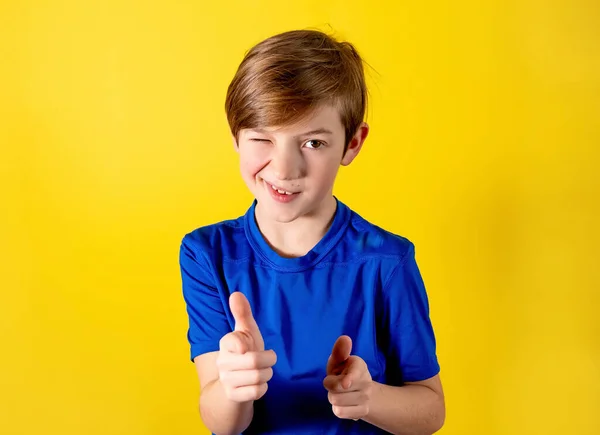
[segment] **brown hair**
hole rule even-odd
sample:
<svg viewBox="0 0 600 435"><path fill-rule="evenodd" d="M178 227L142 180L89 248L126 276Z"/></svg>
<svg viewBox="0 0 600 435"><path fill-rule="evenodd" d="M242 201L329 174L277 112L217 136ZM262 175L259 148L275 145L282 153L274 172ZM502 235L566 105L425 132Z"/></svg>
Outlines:
<svg viewBox="0 0 600 435"><path fill-rule="evenodd" d="M353 45L347 42L340 42L325 33L315 30L293 30L270 37L253 47L245 56L228 88L225 106L228 122L232 133L237 140L241 129L289 125L300 120L320 104L328 103L338 107L345 134L346 148L365 116L367 93L362 59Z"/></svg>

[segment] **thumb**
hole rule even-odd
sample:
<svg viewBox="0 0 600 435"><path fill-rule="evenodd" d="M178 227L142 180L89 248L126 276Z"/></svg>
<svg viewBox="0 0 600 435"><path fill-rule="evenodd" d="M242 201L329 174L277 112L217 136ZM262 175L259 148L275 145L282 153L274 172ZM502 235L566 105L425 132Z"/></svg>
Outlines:
<svg viewBox="0 0 600 435"><path fill-rule="evenodd" d="M231 311L235 321L235 331L241 331L250 335L253 339L259 350L264 350L264 342L257 324L252 314L252 311L249 302L243 293L236 291L230 295L229 303Z"/></svg>
<svg viewBox="0 0 600 435"><path fill-rule="evenodd" d="M340 367L349 357L351 353L352 347L352 341L350 337L346 335L341 335L336 341L333 347L332 352L329 358L327 365L327 374L337 374L341 373Z"/></svg>

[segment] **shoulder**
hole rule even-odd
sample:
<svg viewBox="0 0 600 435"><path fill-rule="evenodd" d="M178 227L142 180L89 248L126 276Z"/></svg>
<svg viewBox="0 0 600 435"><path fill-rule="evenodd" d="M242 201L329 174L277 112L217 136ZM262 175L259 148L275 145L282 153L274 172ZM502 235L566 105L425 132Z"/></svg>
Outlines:
<svg viewBox="0 0 600 435"><path fill-rule="evenodd" d="M181 242L181 250L197 256L204 255L211 257L227 251L228 247L239 246L245 238L244 215L235 219L226 220L211 224L199 227L185 234Z"/></svg>
<svg viewBox="0 0 600 435"><path fill-rule="evenodd" d="M367 220L355 211L351 209L351 216L346 236L346 243L352 243L358 252L362 257L369 256L378 257L382 259L388 258L396 262L400 261L402 262L414 255L415 246L411 240L399 234L394 233L379 226Z"/></svg>

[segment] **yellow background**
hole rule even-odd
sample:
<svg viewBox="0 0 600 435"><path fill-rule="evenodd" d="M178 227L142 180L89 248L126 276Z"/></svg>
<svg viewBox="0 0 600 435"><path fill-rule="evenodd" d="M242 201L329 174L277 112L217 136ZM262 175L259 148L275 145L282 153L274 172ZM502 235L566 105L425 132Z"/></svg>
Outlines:
<svg viewBox="0 0 600 435"><path fill-rule="evenodd" d="M429 292L449 413L442 434L563 434L596 435L600 433L600 254L600 183L597 175L600 153L600 9L596 1L465 1L449 2L271 1L14 1L0 2L0 292L0 435L149 435L203 433L197 411L198 387L185 336L187 324L180 289L178 250L182 236L195 227L243 214L252 200L239 177L223 111L225 89L246 49L267 36L294 28L317 27L353 41L372 67L368 72L372 101L369 116L372 132L359 159L341 172L336 194L365 217L413 240Z"/></svg>

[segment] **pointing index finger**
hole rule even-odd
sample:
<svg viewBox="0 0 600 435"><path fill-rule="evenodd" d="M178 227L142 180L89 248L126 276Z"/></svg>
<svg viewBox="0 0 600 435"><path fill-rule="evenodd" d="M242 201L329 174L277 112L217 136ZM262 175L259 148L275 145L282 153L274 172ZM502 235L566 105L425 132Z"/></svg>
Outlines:
<svg viewBox="0 0 600 435"><path fill-rule="evenodd" d="M333 347L332 352L328 360L327 367L327 374L339 374L340 370L340 366L344 364L350 356L352 348L352 341L350 337L346 335L341 335L336 341Z"/></svg>
<svg viewBox="0 0 600 435"><path fill-rule="evenodd" d="M243 293L236 291L230 295L229 301L230 309L235 321L235 331L242 331L248 333L254 339L256 344L260 350L264 350L264 342L258 326L253 316L251 308L247 298Z"/></svg>

